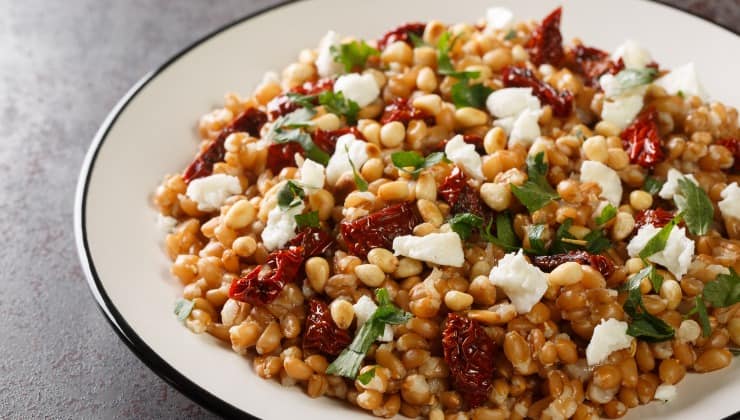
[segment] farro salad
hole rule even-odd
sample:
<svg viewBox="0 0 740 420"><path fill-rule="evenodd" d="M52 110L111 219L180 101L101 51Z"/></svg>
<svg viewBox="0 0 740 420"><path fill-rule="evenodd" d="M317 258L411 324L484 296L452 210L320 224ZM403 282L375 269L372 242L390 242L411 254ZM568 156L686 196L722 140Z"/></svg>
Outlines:
<svg viewBox="0 0 740 420"><path fill-rule="evenodd" d="M301 388L311 397L340 398L376 416L430 417L434 419L617 418L638 405L674 399L677 384L690 372L705 373L728 367L740 342L740 175L740 133L737 109L708 99L693 63L667 70L635 41L625 41L613 54L575 40L564 45L560 30L560 7L540 21L515 22L510 10L494 6L477 24L406 23L371 41L328 32L314 49L305 49L280 75L269 73L249 97L227 93L224 106L205 114L199 121L200 151L184 172L166 176L155 195L173 275L185 286L174 312L190 331L213 335L250 360L258 376Z"/></svg>

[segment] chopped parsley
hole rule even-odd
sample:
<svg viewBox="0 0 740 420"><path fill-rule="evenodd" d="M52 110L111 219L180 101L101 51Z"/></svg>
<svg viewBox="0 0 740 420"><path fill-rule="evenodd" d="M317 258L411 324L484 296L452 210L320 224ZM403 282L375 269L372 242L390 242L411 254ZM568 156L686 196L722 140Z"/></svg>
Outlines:
<svg viewBox="0 0 740 420"><path fill-rule="evenodd" d="M655 316L648 313L642 300L642 295L640 289L640 283L643 278L655 269L651 266L640 271L629 280L627 288L628 292L628 297L623 306L625 313L631 317L626 334L650 342L655 342L666 341L673 337L675 333L673 328L663 320Z"/></svg>
<svg viewBox="0 0 740 420"><path fill-rule="evenodd" d="M496 235L491 234L492 220L481 234L483 239L501 248L506 252L514 251L520 248L518 239L514 231L511 216L507 213L499 213L496 217L495 221L496 225Z"/></svg>
<svg viewBox="0 0 740 420"><path fill-rule="evenodd" d="M294 103L304 108L312 111L317 103L324 106L327 111L346 118L348 124L355 124L360 108L356 102L346 98L342 92L335 92L328 90L316 95L306 95L290 92L285 95Z"/></svg>
<svg viewBox="0 0 740 420"><path fill-rule="evenodd" d="M451 87L450 94L456 108L465 107L484 108L488 95L494 90L481 83L470 84L465 80L463 80L458 82Z"/></svg>
<svg viewBox="0 0 740 420"><path fill-rule="evenodd" d="M182 321L186 320L192 311L194 307L194 302L190 300L185 299L180 299L176 300L174 308L174 312L177 317L178 321Z"/></svg>
<svg viewBox="0 0 740 420"><path fill-rule="evenodd" d="M378 56L380 52L366 43L365 41L353 41L329 48L335 62L341 63L344 67L346 72L350 72L355 70L364 68L370 56Z"/></svg>
<svg viewBox="0 0 740 420"><path fill-rule="evenodd" d="M313 211L311 212L294 216L296 222L299 229L305 227L316 228L320 228L320 222L318 214L318 211Z"/></svg>
<svg viewBox="0 0 740 420"><path fill-rule="evenodd" d="M601 226L605 224L612 219L617 215L617 209L611 204L607 204L602 210L599 216L596 217L595 221L597 225Z"/></svg>
<svg viewBox="0 0 740 420"><path fill-rule="evenodd" d="M285 210L296 207L302 203L305 196L303 188L294 181L290 180L280 189L277 195L277 201L280 209Z"/></svg>
<svg viewBox="0 0 740 420"><path fill-rule="evenodd" d="M478 83L470 83L470 80L480 76L480 72L474 71L456 71L449 53L452 49L457 38L453 38L449 32L446 32L439 37L437 44L438 56L437 61L438 69L438 73L459 79L457 83L453 85L450 92L452 100L456 107L470 107L481 108L485 106L486 99L493 90L484 84Z"/></svg>
<svg viewBox="0 0 740 420"><path fill-rule="evenodd" d="M511 184L512 194L527 208L530 213L540 209L552 201L559 198L559 196L549 183L546 178L548 166L544 161L544 152L538 152L535 157L527 156L527 169L529 178L521 187Z"/></svg>
<svg viewBox="0 0 740 420"><path fill-rule="evenodd" d="M416 179L423 169L429 168L441 162L448 162L444 152L435 152L423 157L418 153L413 151L399 151L391 154L391 162L400 170L409 173Z"/></svg>
<svg viewBox="0 0 740 420"><path fill-rule="evenodd" d="M314 109L305 108L301 108L291 113L280 117L273 123L267 137L278 143L282 143L295 142L300 144L306 154L306 157L325 166L328 162L330 157L327 153L320 149L313 141L310 135L302 130L312 125L310 120L315 114Z"/></svg>
<svg viewBox="0 0 740 420"><path fill-rule="evenodd" d="M730 268L730 274L720 274L712 281L706 283L702 292L704 299L715 307L726 307L740 302L740 277L734 269Z"/></svg>
<svg viewBox="0 0 740 420"><path fill-rule="evenodd" d="M512 40L516 38L517 37L517 33L515 29L510 29L504 37L504 40Z"/></svg>
<svg viewBox="0 0 740 420"><path fill-rule="evenodd" d="M471 213L459 213L450 218L448 222L452 230L459 235L462 240L467 240L472 234L474 229L478 229L482 226L483 220L481 217Z"/></svg>
<svg viewBox="0 0 740 420"><path fill-rule="evenodd" d="M682 216L680 212L668 223L657 232L646 244L642 251L640 251L639 256L644 261L649 257L665 249L668 239L673 228L680 222Z"/></svg>
<svg viewBox="0 0 740 420"><path fill-rule="evenodd" d="M643 190L647 192L652 195L654 195L659 192L662 188L664 182L652 176L647 176L644 182Z"/></svg>
<svg viewBox="0 0 740 420"><path fill-rule="evenodd" d="M373 378L375 377L376 370L375 366L367 371L357 376L357 380L363 385L368 385Z"/></svg>
<svg viewBox="0 0 740 420"><path fill-rule="evenodd" d="M631 88L648 84L652 82L656 77L658 73L656 69L649 67L641 69L625 69L621 71L614 77L619 87L619 92L623 92Z"/></svg>
<svg viewBox="0 0 740 420"><path fill-rule="evenodd" d="M345 146L348 161L352 169L355 184L359 191L363 192L367 191L369 186L367 182L361 175L358 171L354 163L351 159L349 153L349 147Z"/></svg>
<svg viewBox="0 0 740 420"><path fill-rule="evenodd" d="M536 224L528 226L527 232L527 237L529 241L529 248L528 252L538 255L542 255L547 254L546 242L544 238L544 234L547 227L545 224Z"/></svg>
<svg viewBox="0 0 740 420"><path fill-rule="evenodd" d="M714 217L714 208L711 201L705 191L700 187L685 177L678 178L678 187L677 192L674 196L674 200L677 207L683 214L683 218L689 231L695 235L703 235L707 233Z"/></svg>
<svg viewBox="0 0 740 420"><path fill-rule="evenodd" d="M412 43L415 49L416 48L424 46L431 46L427 42L423 40L423 38L412 32L407 32L408 36Z"/></svg>
<svg viewBox="0 0 740 420"><path fill-rule="evenodd" d="M341 354L327 367L326 374L342 376L354 379L357 375L363 361L369 349L379 336L383 334L386 325L395 325L402 324L410 319L412 315L395 306L391 301L386 288L376 289L376 296L378 303L378 307L370 317L357 332L351 344L341 352Z"/></svg>

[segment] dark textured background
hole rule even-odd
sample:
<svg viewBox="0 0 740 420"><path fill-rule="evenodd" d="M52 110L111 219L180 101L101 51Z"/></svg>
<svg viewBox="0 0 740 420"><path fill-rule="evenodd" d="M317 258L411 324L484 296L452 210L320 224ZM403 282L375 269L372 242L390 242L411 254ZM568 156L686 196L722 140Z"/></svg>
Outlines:
<svg viewBox="0 0 740 420"><path fill-rule="evenodd" d="M135 81L172 55L206 33L238 17L277 2L273 0L193 0L167 1L127 0L111 1L89 0L0 0L0 230L3 240L0 259L0 418L210 418L214 417L169 386L148 369L119 340L96 307L79 266L72 231L73 196L79 168L93 134L111 108ZM740 31L740 0L673 0L668 1Z"/></svg>

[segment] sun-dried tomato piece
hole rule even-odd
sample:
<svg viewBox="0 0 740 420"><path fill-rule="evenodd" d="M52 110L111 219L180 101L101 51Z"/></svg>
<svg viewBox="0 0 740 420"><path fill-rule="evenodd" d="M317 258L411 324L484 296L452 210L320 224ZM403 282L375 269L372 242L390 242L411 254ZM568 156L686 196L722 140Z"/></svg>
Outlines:
<svg viewBox="0 0 740 420"><path fill-rule="evenodd" d="M394 239L398 236L411 234L415 226L422 222L415 205L409 202L405 202L387 207L363 217L350 221L342 222L340 227L342 235L350 253L363 258L373 248L379 247L390 249Z"/></svg>
<svg viewBox="0 0 740 420"><path fill-rule="evenodd" d="M309 309L306 319L305 331L303 339L303 346L304 350L309 350L323 353L332 356L336 356L351 343L351 338L348 331L338 327L332 318L327 304L317 298L313 298L308 301Z"/></svg>
<svg viewBox="0 0 740 420"><path fill-rule="evenodd" d="M561 117L566 117L571 113L573 106L573 97L572 93L566 90L562 92L558 92L554 87L538 79L530 69L524 67L512 66L506 66L502 72L502 80L505 87L528 87L532 88L533 94L539 98L542 103L552 106L554 116Z"/></svg>
<svg viewBox="0 0 740 420"><path fill-rule="evenodd" d="M664 153L661 147L662 142L657 123L657 111L651 108L641 113L621 134L624 148L626 149L631 163L639 165L646 168L651 168L664 159Z"/></svg>
<svg viewBox="0 0 740 420"><path fill-rule="evenodd" d="M366 140L357 127L353 126L351 127L346 127L334 130L325 130L317 129L313 134L313 142L321 149L330 155L334 153L338 138L346 134L352 133L357 139Z"/></svg>
<svg viewBox="0 0 740 420"><path fill-rule="evenodd" d="M560 265L566 262L576 262L583 265L588 265L597 270L607 279L615 270L615 266L611 259L605 256L592 254L586 251L580 250L576 250L561 254L533 256L531 262L545 272L550 272Z"/></svg>
<svg viewBox="0 0 740 420"><path fill-rule="evenodd" d="M622 70L624 67L623 61L614 62L611 58L610 54L597 48L589 47L579 44L572 51L572 58L573 62L569 67L573 70L584 76L586 85L592 87L599 87L599 78L606 73L615 74Z"/></svg>
<svg viewBox="0 0 740 420"><path fill-rule="evenodd" d="M673 211L666 210L661 208L656 208L654 209L648 209L640 211L635 215L635 229L639 229L643 226L648 225L652 225L659 228L664 226L670 222L675 217L676 213ZM682 220L679 224L680 225L684 224Z"/></svg>
<svg viewBox="0 0 740 420"><path fill-rule="evenodd" d="M289 247L299 247L303 249L303 257L306 259L323 254L331 248L335 241L332 235L325 231L318 228L308 227L299 231L295 237L288 242Z"/></svg>
<svg viewBox="0 0 740 420"><path fill-rule="evenodd" d="M264 305L273 301L280 293L288 282L295 280L299 272L304 259L303 255L304 251L302 247L292 247L288 249L277 250L270 254L265 264L256 267L244 277L235 279L230 286L229 293L230 298L256 305Z"/></svg>
<svg viewBox="0 0 740 420"><path fill-rule="evenodd" d="M210 175L212 173L214 164L223 160L225 155L225 141L228 136L235 132L245 132L254 137L258 137L262 127L267 121L267 115L263 112L256 108L249 108L239 115L225 128L221 132L218 137L211 142L195 159L186 169L183 174L183 178L186 183L198 178Z"/></svg>
<svg viewBox="0 0 740 420"><path fill-rule="evenodd" d="M492 215L490 209L482 200L478 192L473 188L467 184L467 177L459 167L455 167L438 188L438 193L439 197L450 205L452 214L465 213L471 213L479 216L485 219L486 223Z"/></svg>
<svg viewBox="0 0 740 420"><path fill-rule="evenodd" d="M406 124L413 119L423 119L428 126L434 125L436 122L435 117L415 108L409 103L408 99L402 98L396 98L393 102L387 105L381 118L380 123L384 124L395 121L399 121Z"/></svg>
<svg viewBox="0 0 740 420"><path fill-rule="evenodd" d="M559 7L545 17L542 22L533 32L525 47L529 49L530 59L536 65L546 64L551 64L555 66L560 66L564 58L564 51L562 45L562 36L560 30L560 24L562 9L563 8Z"/></svg>
<svg viewBox="0 0 740 420"><path fill-rule="evenodd" d="M271 119L274 120L281 116L294 111L299 108L299 105L290 100L290 98L285 94L281 94L271 100L267 105L267 111ZM291 93L295 93L303 95L317 95L322 92L333 89L334 80L330 78L321 79L316 82L306 82L290 90ZM312 100L313 105L318 105L318 99Z"/></svg>
<svg viewBox="0 0 740 420"><path fill-rule="evenodd" d="M381 39L377 41L378 49L382 51L389 45L395 42L400 41L412 45L409 33L412 33L420 38L423 34L427 23L416 22L411 23L406 23L385 33Z"/></svg>
<svg viewBox="0 0 740 420"><path fill-rule="evenodd" d="M297 165L295 159L295 154L299 154L303 157L305 153L300 144L293 142L289 142L287 143L274 143L269 146L267 150L267 167L272 171L273 175L277 175L283 168L291 166L295 167Z"/></svg>
<svg viewBox="0 0 740 420"><path fill-rule="evenodd" d="M726 148L731 152L734 157L734 164L733 168L736 172L740 170L740 139L736 138L724 138L716 141L715 144L724 146Z"/></svg>
<svg viewBox="0 0 740 420"><path fill-rule="evenodd" d="M479 406L487 401L491 386L494 369L494 358L495 346L480 324L476 321L454 313L449 313L447 319L442 340L445 361L449 367L454 389L465 399L470 409Z"/></svg>

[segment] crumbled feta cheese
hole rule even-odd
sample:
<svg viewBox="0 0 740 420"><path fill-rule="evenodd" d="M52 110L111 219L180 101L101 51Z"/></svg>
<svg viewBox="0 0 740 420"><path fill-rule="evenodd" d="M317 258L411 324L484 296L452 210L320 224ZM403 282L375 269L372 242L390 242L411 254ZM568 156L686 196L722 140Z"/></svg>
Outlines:
<svg viewBox="0 0 740 420"><path fill-rule="evenodd" d="M667 179L658 194L662 198L668 200L672 199L676 193L679 186L677 181L683 177L686 178L698 186L698 182L694 176L690 174L685 175L679 171L675 169L670 169L667 174Z"/></svg>
<svg viewBox="0 0 740 420"><path fill-rule="evenodd" d="M186 195L191 199L196 202L199 210L204 211L211 211L218 210L226 199L233 195L240 194L242 191L241 185L237 177L224 174L214 174L209 176L195 179L190 182L186 191Z"/></svg>
<svg viewBox="0 0 740 420"><path fill-rule="evenodd" d="M268 214L268 220L261 234L262 240L265 247L268 251L284 247L286 243L295 237L297 224L295 216L301 214L305 206L302 202L299 205L285 210L276 205Z"/></svg>
<svg viewBox="0 0 740 420"><path fill-rule="evenodd" d="M613 61L617 61L621 58L626 68L631 69L642 69L652 62L652 58L649 52L634 41L632 40L627 40L615 50L612 56Z"/></svg>
<svg viewBox="0 0 740 420"><path fill-rule="evenodd" d="M405 235L396 237L393 241L393 248L395 255L401 255L436 264L457 267L462 267L464 262L464 255L462 246L462 242L458 234L453 232L445 233L433 233L423 236Z"/></svg>
<svg viewBox="0 0 740 420"><path fill-rule="evenodd" d="M708 96L698 77L694 63L691 62L676 68L653 83L662 87L670 94L678 94L679 91L688 96L697 96L704 100L708 100Z"/></svg>
<svg viewBox="0 0 740 420"><path fill-rule="evenodd" d="M610 202L613 206L618 207L621 201L623 190L621 180L615 170L599 162L586 160L582 163L580 176L581 182L593 182L597 184L601 187L601 196Z"/></svg>
<svg viewBox="0 0 740 420"><path fill-rule="evenodd" d="M380 90L374 77L370 74L361 74L354 73L341 76L334 82L334 92L342 92L346 98L356 102L361 107L365 107L377 99L380 93Z"/></svg>
<svg viewBox="0 0 740 420"><path fill-rule="evenodd" d="M352 172L352 166L350 163L350 159L358 171L368 159L368 155L366 150L367 142L358 139L352 134L345 134L338 138L334 154L331 157L326 168L326 181L333 186L345 172Z"/></svg>
<svg viewBox="0 0 740 420"><path fill-rule="evenodd" d="M363 294L353 306L357 322L357 326L358 330L373 314L377 308L377 306L373 300L367 296ZM378 341L391 342L394 336L391 325L387 324L386 323L383 335L378 337Z"/></svg>
<svg viewBox="0 0 740 420"><path fill-rule="evenodd" d="M173 232L177 223L177 219L168 216L164 216L158 213L157 222L157 226L163 234L168 234Z"/></svg>
<svg viewBox="0 0 740 420"><path fill-rule="evenodd" d="M535 304L539 302L546 291L548 287L547 276L537 267L528 263L521 249L516 253L512 253L506 254L490 272L489 277L492 284L501 288L509 298L519 314L527 314Z"/></svg>
<svg viewBox="0 0 740 420"><path fill-rule="evenodd" d="M305 160L300 167L300 183L307 192L323 188L325 180L324 167L320 164L310 159L305 159Z"/></svg>
<svg viewBox="0 0 740 420"><path fill-rule="evenodd" d="M514 124L516 120L516 117L504 117L506 118L502 118L494 120L493 123L494 126L501 127L507 135L511 135L510 134L513 129Z"/></svg>
<svg viewBox="0 0 740 420"><path fill-rule="evenodd" d="M513 117L517 116L526 109L537 110L541 109L540 103L538 98L532 94L532 88L503 88L493 92L486 98L486 107L493 116L498 118Z"/></svg>
<svg viewBox="0 0 740 420"><path fill-rule="evenodd" d="M612 352L631 347L633 337L627 335L628 323L614 319L602 319L601 323L597 325L594 329L592 337L586 349L586 356L588 365L595 365L604 361Z"/></svg>
<svg viewBox="0 0 740 420"><path fill-rule="evenodd" d="M644 96L647 90L648 85L640 85L625 89L622 87L621 83L619 83L614 75L607 73L599 77L599 84L603 90L606 98L612 99L621 96L631 96L635 95Z"/></svg>
<svg viewBox="0 0 740 420"><path fill-rule="evenodd" d="M726 217L732 217L740 219L740 188L737 182L733 182L727 186L722 190L720 195L723 200L719 201L718 205L722 213Z"/></svg>
<svg viewBox="0 0 740 420"><path fill-rule="evenodd" d="M540 129L538 121L541 111L537 110L526 109L521 112L514 123L510 134L508 143L509 147L513 146L515 144L521 144L527 147L531 145L536 138L540 136Z"/></svg>
<svg viewBox="0 0 740 420"><path fill-rule="evenodd" d="M329 77L341 73L343 69L343 65L334 61L334 57L331 53L331 46L340 46L340 38L338 34L333 31L328 31L319 43L318 52L315 63L319 76L324 77Z"/></svg>
<svg viewBox="0 0 740 420"><path fill-rule="evenodd" d="M621 131L629 125L639 113L643 106L643 95L639 94L633 95L621 96L611 101L605 101L602 106L601 116L603 120L612 123Z"/></svg>
<svg viewBox="0 0 740 420"><path fill-rule="evenodd" d="M656 389L654 396L654 400L660 400L665 402L669 402L675 398L677 393L677 389L675 385L661 384Z"/></svg>
<svg viewBox="0 0 740 420"><path fill-rule="evenodd" d="M499 30L507 30L512 28L514 23L514 16L511 10L504 7L492 7L487 9L486 14L486 18L487 28Z"/></svg>
<svg viewBox="0 0 740 420"><path fill-rule="evenodd" d="M675 226L671 231L664 249L648 257L647 260L663 266L671 272L678 281L687 273L693 257L695 244L693 240L689 239L686 235L685 228ZM627 250L630 257L636 257L642 251L649 240L659 232L661 228L650 225L643 225L627 246Z"/></svg>
<svg viewBox="0 0 740 420"><path fill-rule="evenodd" d="M445 151L446 157L459 166L470 176L480 179L484 179L482 172L482 163L481 156L477 153L473 144L469 144L465 142L462 135L457 135L448 141L445 147Z"/></svg>

